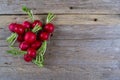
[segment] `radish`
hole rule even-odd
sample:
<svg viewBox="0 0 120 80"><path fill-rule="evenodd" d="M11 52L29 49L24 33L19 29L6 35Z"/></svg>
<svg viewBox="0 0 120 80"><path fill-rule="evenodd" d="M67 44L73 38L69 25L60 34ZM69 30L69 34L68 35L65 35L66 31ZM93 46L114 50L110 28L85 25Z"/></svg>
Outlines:
<svg viewBox="0 0 120 80"><path fill-rule="evenodd" d="M27 63L28 62L32 61L32 57L31 57L27 54L24 55L24 59Z"/></svg>
<svg viewBox="0 0 120 80"><path fill-rule="evenodd" d="M41 30L37 32L37 40L40 40L39 35L40 37L40 34L44 31L42 30Z"/></svg>
<svg viewBox="0 0 120 80"><path fill-rule="evenodd" d="M31 48L36 49L37 49L42 45L42 41L38 41L38 40L34 42L31 46Z"/></svg>
<svg viewBox="0 0 120 80"><path fill-rule="evenodd" d="M18 35L17 40L19 42L25 41L24 40L24 35Z"/></svg>
<svg viewBox="0 0 120 80"><path fill-rule="evenodd" d="M41 34L39 36L40 40L48 40L49 36L50 35L46 32L41 32Z"/></svg>
<svg viewBox="0 0 120 80"><path fill-rule="evenodd" d="M16 32L18 34L24 34L25 30L25 28L20 24L16 24L16 26L14 30L14 32Z"/></svg>
<svg viewBox="0 0 120 80"><path fill-rule="evenodd" d="M27 51L27 53L30 57L35 58L36 56L36 50L32 48L29 48Z"/></svg>
<svg viewBox="0 0 120 80"><path fill-rule="evenodd" d="M32 24L32 28L33 28L37 25L41 27L42 27L42 22L39 20L35 20Z"/></svg>
<svg viewBox="0 0 120 80"><path fill-rule="evenodd" d="M22 25L27 29L31 28L31 23L27 21L24 21Z"/></svg>
<svg viewBox="0 0 120 80"><path fill-rule="evenodd" d="M29 32L26 33L24 39L26 42L30 43L30 44L35 42L36 40L36 34L34 33L29 31Z"/></svg>
<svg viewBox="0 0 120 80"><path fill-rule="evenodd" d="M20 42L19 48L24 51L26 51L29 47L30 45L25 41L21 43Z"/></svg>
<svg viewBox="0 0 120 80"><path fill-rule="evenodd" d="M45 25L44 30L49 33L52 33L54 30L54 25L51 23L49 23Z"/></svg>
<svg viewBox="0 0 120 80"><path fill-rule="evenodd" d="M12 33L13 32L15 31L16 23L12 23L9 25L9 29Z"/></svg>
<svg viewBox="0 0 120 80"><path fill-rule="evenodd" d="M15 23L11 23L9 26L9 30L13 33L5 40L11 45L9 46L11 49L6 51L9 53L15 55L24 55L24 57L23 57L26 62L32 62L38 66L41 67L45 66L44 65L44 57L47 47L47 41L54 31L54 25L50 22L54 19L55 15L52 13L48 13L48 16L46 17L45 24L41 24L43 23L39 20L36 20L31 9L30 9L25 6L23 6L22 9L27 15L28 13L29 18L31 19L32 23L28 21L23 21L23 23L21 24ZM16 43L16 39L19 43L19 49L15 47L14 46L15 41Z"/></svg>

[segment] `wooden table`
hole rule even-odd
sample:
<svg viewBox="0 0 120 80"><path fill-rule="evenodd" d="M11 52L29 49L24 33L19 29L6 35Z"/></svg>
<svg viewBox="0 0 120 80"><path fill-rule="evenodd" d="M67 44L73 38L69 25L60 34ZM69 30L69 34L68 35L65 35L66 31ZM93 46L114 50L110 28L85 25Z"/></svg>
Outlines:
<svg viewBox="0 0 120 80"><path fill-rule="evenodd" d="M120 0L0 0L0 80L120 80L120 14ZM32 63L27 63L22 59L22 55L21 57L17 56L15 57L11 55L6 53L6 50L8 50L8 45L5 40L10 34L8 30L8 25L12 22L18 22L20 23L25 20L30 20L27 15L24 14L21 10L22 5L27 5L27 7L31 8L36 15L35 15L36 19L40 19L43 20L48 12L52 12L56 14L56 18L54 19L53 23L55 23L56 29L54 34L48 46L48 48L45 57L45 67L43 68L39 68L35 65Z"/></svg>

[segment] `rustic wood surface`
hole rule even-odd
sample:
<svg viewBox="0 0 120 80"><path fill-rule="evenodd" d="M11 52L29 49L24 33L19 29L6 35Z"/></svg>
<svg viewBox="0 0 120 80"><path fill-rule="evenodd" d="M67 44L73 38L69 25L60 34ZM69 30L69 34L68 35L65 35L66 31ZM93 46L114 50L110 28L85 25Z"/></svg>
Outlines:
<svg viewBox="0 0 120 80"><path fill-rule="evenodd" d="M0 0L0 80L120 80L120 0ZM36 19L40 19L44 21L45 17L48 12L51 12L55 13L57 17L54 19L53 23L55 23L56 28L54 33L53 36L49 42L47 51L45 55L45 67L43 68L39 68L35 65L32 63L27 63L22 59L22 55L21 57L17 56L13 56L9 54L6 53L6 50L8 50L8 45L5 40L10 34L10 31L8 31L8 25L12 22L18 22L20 23L25 20L30 20L21 10L22 5L26 5L30 8L33 9ZM19 44L15 44L16 46Z"/></svg>

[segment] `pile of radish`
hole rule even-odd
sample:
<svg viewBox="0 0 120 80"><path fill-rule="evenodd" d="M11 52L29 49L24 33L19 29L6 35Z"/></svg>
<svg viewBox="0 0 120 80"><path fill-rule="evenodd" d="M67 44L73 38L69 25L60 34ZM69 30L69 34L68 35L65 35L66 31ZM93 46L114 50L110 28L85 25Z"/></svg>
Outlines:
<svg viewBox="0 0 120 80"><path fill-rule="evenodd" d="M44 54L46 50L47 45L47 41L52 33L54 32L54 26L51 22L51 20L55 17L54 14L50 13L48 15L46 21L46 23L44 24L39 20L35 20L33 15L32 10L31 10L28 8L24 6L22 9L25 13L26 12L31 19L32 20L31 22L27 21L24 21L24 22L20 24L21 23L12 23L9 25L9 29L12 33L7 39L8 44L9 42L9 46L11 49L6 52L13 54L14 55L23 55L23 59L27 62L32 62L39 66L40 67L42 67L44 62ZM19 48L14 47L14 43L17 42L19 42Z"/></svg>

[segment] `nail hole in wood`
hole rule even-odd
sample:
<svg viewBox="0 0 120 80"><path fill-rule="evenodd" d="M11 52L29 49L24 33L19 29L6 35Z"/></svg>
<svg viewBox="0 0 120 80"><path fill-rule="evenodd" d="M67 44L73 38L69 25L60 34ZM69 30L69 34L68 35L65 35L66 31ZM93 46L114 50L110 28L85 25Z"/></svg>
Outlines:
<svg viewBox="0 0 120 80"><path fill-rule="evenodd" d="M96 18L94 18L95 23L97 21L99 20Z"/></svg>
<svg viewBox="0 0 120 80"><path fill-rule="evenodd" d="M51 38L53 35L54 34L51 34Z"/></svg>
<svg viewBox="0 0 120 80"><path fill-rule="evenodd" d="M73 9L73 7L68 7L71 9Z"/></svg>
<svg viewBox="0 0 120 80"><path fill-rule="evenodd" d="M11 63L6 62L3 64L10 65L11 65Z"/></svg>
<svg viewBox="0 0 120 80"><path fill-rule="evenodd" d="M4 64L8 64L6 61Z"/></svg>

